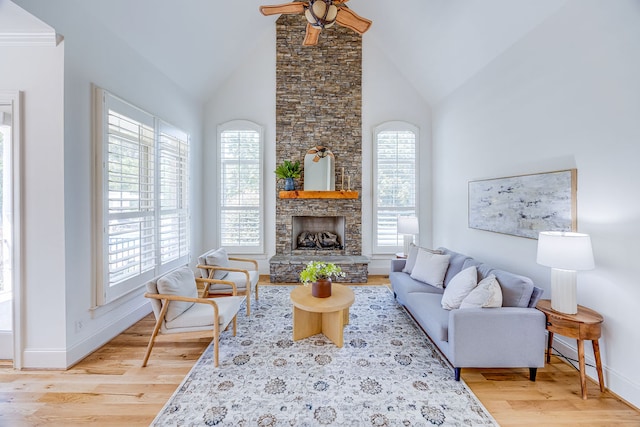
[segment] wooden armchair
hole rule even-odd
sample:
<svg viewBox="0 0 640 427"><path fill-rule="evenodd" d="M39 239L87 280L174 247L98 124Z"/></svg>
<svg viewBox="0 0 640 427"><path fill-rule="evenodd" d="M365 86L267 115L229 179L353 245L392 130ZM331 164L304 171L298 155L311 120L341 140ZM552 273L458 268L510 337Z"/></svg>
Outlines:
<svg viewBox="0 0 640 427"><path fill-rule="evenodd" d="M195 278L193 271L185 266L175 270L146 284L147 290L145 297L150 299L156 320L156 324L152 333L143 362L142 367L146 366L158 333L171 334L213 330L214 354L214 367L219 366L219 342L220 332L225 330L233 322L233 336L237 333L237 314L246 296L237 296L237 291L233 282L204 278ZM204 283L205 295L212 284L224 284L232 289L231 296L212 299L198 298L197 282Z"/></svg>
<svg viewBox="0 0 640 427"><path fill-rule="evenodd" d="M197 268L200 269L202 277L213 279L223 280L226 282L233 282L236 286L238 295L245 295L247 316L250 316L251 296L251 290L255 288L255 300L259 299L258 283L259 279L258 264L256 260L245 258L229 257L225 249L220 247L220 249L212 250L198 257L198 263ZM214 283L208 289L208 293L202 296L214 297L222 295L231 295L232 288L226 284ZM233 267L231 263L244 264L251 264L246 269Z"/></svg>

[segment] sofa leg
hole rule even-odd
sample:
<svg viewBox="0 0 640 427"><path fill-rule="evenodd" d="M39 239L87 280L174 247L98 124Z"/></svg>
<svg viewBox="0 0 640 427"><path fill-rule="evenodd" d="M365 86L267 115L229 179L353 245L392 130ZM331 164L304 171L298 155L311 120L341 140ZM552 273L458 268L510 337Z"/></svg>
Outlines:
<svg viewBox="0 0 640 427"><path fill-rule="evenodd" d="M462 368L454 368L455 376L455 381L460 381L461 369Z"/></svg>
<svg viewBox="0 0 640 427"><path fill-rule="evenodd" d="M529 368L530 376L530 381L531 381L535 382L536 378L537 370L537 368Z"/></svg>

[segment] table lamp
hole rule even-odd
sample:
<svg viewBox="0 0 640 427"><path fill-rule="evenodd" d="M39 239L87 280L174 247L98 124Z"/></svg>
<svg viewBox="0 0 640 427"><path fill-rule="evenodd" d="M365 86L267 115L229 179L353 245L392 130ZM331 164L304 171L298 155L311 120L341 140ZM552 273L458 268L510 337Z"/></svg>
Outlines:
<svg viewBox="0 0 640 427"><path fill-rule="evenodd" d="M539 233L537 251L537 263L551 268L551 306L553 310L567 314L577 314L577 291L576 280L577 270L587 270L595 268L590 237L588 234L569 232L546 231Z"/></svg>
<svg viewBox="0 0 640 427"><path fill-rule="evenodd" d="M398 218L397 232L404 235L404 247L403 252L405 256L408 256L409 248L414 239L414 235L419 233L418 217L400 216Z"/></svg>

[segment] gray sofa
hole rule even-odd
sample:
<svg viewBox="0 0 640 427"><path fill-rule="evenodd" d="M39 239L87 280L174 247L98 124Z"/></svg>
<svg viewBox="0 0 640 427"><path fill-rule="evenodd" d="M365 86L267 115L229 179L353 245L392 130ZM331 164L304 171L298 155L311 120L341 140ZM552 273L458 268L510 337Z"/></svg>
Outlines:
<svg viewBox="0 0 640 427"><path fill-rule="evenodd" d="M408 273L402 272L406 259L393 259L389 276L392 288L398 302L403 305L438 347L453 366L455 378L459 382L461 368L530 368L530 381L535 381L537 368L545 365L545 315L534 307L542 294L542 289L535 287L529 278L494 268L465 255L440 247L441 253L451 255L444 279L444 288L456 274L472 265L476 266L479 281L491 274L495 275L502 291L502 308L464 308L449 310L442 309L441 301L444 290L413 279Z"/></svg>

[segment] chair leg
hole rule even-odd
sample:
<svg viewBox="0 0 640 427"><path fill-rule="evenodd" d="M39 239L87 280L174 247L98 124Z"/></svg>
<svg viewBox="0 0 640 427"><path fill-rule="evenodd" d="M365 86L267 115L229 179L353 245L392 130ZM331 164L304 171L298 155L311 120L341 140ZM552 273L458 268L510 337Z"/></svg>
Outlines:
<svg viewBox="0 0 640 427"><path fill-rule="evenodd" d="M250 298L251 300L250 286L247 286L246 289L246 309L247 315L249 318L250 314Z"/></svg>
<svg viewBox="0 0 640 427"><path fill-rule="evenodd" d="M259 298L259 294L258 290L259 284L259 280L256 284L255 293L255 299L258 300Z"/></svg>
<svg viewBox="0 0 640 427"><path fill-rule="evenodd" d="M216 317L215 321L216 323L214 327L214 340L213 338L214 344L214 367L218 367L219 365L219 340L220 332L219 327L218 320Z"/></svg>
<svg viewBox="0 0 640 427"><path fill-rule="evenodd" d="M233 336L236 336L237 330L237 314L236 314L233 319Z"/></svg>
<svg viewBox="0 0 640 427"><path fill-rule="evenodd" d="M149 358L157 336L159 332L160 328L168 307L168 301L164 301L160 314L158 318L150 339L144 359L141 367L146 367Z"/></svg>

